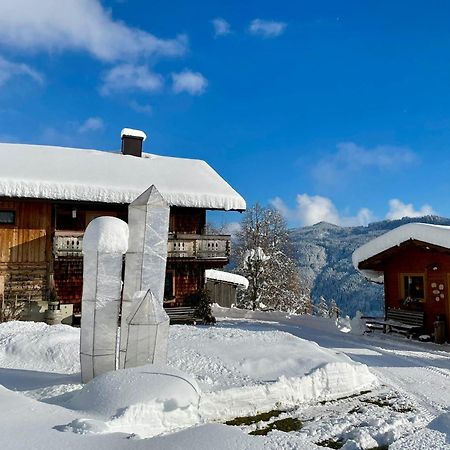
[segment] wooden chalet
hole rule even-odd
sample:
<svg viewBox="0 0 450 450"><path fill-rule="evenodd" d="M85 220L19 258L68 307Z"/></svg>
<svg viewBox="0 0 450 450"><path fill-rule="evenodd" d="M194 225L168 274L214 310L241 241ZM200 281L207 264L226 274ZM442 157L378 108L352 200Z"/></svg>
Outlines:
<svg viewBox="0 0 450 450"><path fill-rule="evenodd" d="M434 334L434 324L437 318L446 322L446 339L450 341L449 324L450 320L450 227L418 223L411 223L397 228L380 236L357 249L353 255L354 266L365 276L373 282L384 283L386 319L390 315L394 320L408 322L409 318L422 315L423 319L423 325L422 332L430 335Z"/></svg>
<svg viewBox="0 0 450 450"><path fill-rule="evenodd" d="M209 235L206 231L206 210L244 210L246 205L242 197L204 161L159 156L142 153L143 132L125 129L122 133L122 152L112 152L21 144L0 144L0 298L30 301L30 319L40 319L46 309L49 286L54 282L60 303L73 305L73 313L80 313L82 286L82 243L84 230L91 220L99 216L115 216L126 221L128 204L151 185L155 185L171 206L165 297L166 306L183 306L186 297L203 287L205 270L221 268L228 263L230 252L230 235Z"/></svg>

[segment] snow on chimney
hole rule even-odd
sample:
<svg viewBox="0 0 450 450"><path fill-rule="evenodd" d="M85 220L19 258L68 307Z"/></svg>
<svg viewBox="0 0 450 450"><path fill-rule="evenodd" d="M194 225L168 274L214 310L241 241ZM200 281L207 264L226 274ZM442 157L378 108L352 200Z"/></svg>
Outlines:
<svg viewBox="0 0 450 450"><path fill-rule="evenodd" d="M130 155L140 157L142 156L142 145L144 140L145 142L147 135L142 131L128 128L124 128L121 132L122 146L121 150L122 154L126 155Z"/></svg>

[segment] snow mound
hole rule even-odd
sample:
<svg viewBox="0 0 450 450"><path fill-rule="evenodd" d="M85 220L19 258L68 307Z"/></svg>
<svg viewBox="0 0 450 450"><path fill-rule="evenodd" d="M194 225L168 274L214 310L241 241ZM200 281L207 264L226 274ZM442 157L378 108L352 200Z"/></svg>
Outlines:
<svg viewBox="0 0 450 450"><path fill-rule="evenodd" d="M50 325L40 322L24 322L14 321L0 324L0 367L5 368L22 369L46 372L52 372L70 374L80 372L79 355L79 330L66 325Z"/></svg>
<svg viewBox="0 0 450 450"><path fill-rule="evenodd" d="M66 429L80 434L93 433L119 432L134 433L142 437L148 437L157 435L161 433L191 426L199 422L198 407L200 399L200 390L196 382L192 378L180 371L167 366L150 364L144 366L105 373L95 378L84 386L80 391L75 393L65 406L75 410L80 410L92 417L88 419L77 419L67 425Z"/></svg>
<svg viewBox="0 0 450 450"><path fill-rule="evenodd" d="M353 364L345 362L333 362L316 369L307 375L295 377L288 377L282 376L275 382L268 384L236 388L205 394L201 400L201 412L203 417L210 420L225 419L252 414L276 408L291 408L303 403L333 400L351 395L364 390L374 388L378 383L376 378L364 364Z"/></svg>
<svg viewBox="0 0 450 450"><path fill-rule="evenodd" d="M357 335L364 335L367 329L366 323L364 319L362 319L362 313L359 311L357 311L355 317L351 320L350 325L351 323L351 333Z"/></svg>
<svg viewBox="0 0 450 450"><path fill-rule="evenodd" d="M83 252L90 251L90 252L111 253L126 253L128 246L128 241L129 231L127 223L115 217L98 217L90 222L85 231L83 239Z"/></svg>
<svg viewBox="0 0 450 450"><path fill-rule="evenodd" d="M199 401L200 390L195 380L178 370L162 365L155 365L149 364L139 367L114 371L103 374L95 378L88 383L77 393L72 397L67 406L73 409L81 410L108 417L113 416L119 411L132 405L143 404L154 402L162 403L167 410L187 407L191 405L197 405Z"/></svg>

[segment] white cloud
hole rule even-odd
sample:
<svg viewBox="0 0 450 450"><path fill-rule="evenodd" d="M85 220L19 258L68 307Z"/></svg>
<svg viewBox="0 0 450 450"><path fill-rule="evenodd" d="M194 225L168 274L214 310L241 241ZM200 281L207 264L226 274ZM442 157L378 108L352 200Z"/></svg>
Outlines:
<svg viewBox="0 0 450 450"><path fill-rule="evenodd" d="M187 46L187 37L178 35L175 39L161 39L145 31L128 26L120 21L114 20L110 10L105 8L99 0L1 0L0 5L0 43L15 49L29 51L44 50L48 51L63 50L86 51L98 59L111 62L127 60L140 57L156 55L177 56L185 53Z"/></svg>
<svg viewBox="0 0 450 450"><path fill-rule="evenodd" d="M201 95L205 91L208 84L207 80L201 73L197 72L193 72L187 69L179 73L171 73L173 85L172 87L174 92L177 93L186 92L192 95Z"/></svg>
<svg viewBox="0 0 450 450"><path fill-rule="evenodd" d="M161 90L164 84L163 77L150 71L148 67L144 65L138 66L131 64L122 64L114 67L105 74L103 78L103 84L100 90L103 95L107 95L116 92L121 92L130 90L134 91L155 92Z"/></svg>
<svg viewBox="0 0 450 450"><path fill-rule="evenodd" d="M288 207L280 197L273 198L270 202L286 219L300 226L309 226L323 221L342 226L349 226L366 225L377 220L377 218L371 210L367 208L362 208L353 216L340 212L336 207L330 198L325 197L318 195L298 194L296 200L296 207L292 209ZM418 217L436 214L432 207L427 204L423 205L420 209L416 210L412 204L406 204L398 199L392 199L388 202L389 210L384 218L392 220L400 219L404 217Z"/></svg>
<svg viewBox="0 0 450 450"><path fill-rule="evenodd" d="M227 35L231 33L231 29L230 25L225 19L221 18L216 18L211 21L211 22L214 28L214 36L216 37L223 36Z"/></svg>
<svg viewBox="0 0 450 450"><path fill-rule="evenodd" d="M152 106L148 104L142 104L134 100L132 100L129 104L130 108L139 113L150 115L152 114L153 110Z"/></svg>
<svg viewBox="0 0 450 450"><path fill-rule="evenodd" d="M403 170L417 161L417 157L415 153L406 147L402 147L386 145L381 145L370 149L358 145L352 142L338 143L336 152L321 159L313 168L313 175L319 182L332 184L338 182L340 183L351 175L366 169L389 170Z"/></svg>
<svg viewBox="0 0 450 450"><path fill-rule="evenodd" d="M35 81L41 83L43 82L43 76L38 72L27 65L22 63L16 63L8 61L0 56L0 87L6 83L14 77L19 76L26 76L31 78Z"/></svg>
<svg viewBox="0 0 450 450"><path fill-rule="evenodd" d="M283 22L267 20L263 20L258 18L250 22L249 31L251 34L267 38L271 38L276 37L280 35L285 31L287 24Z"/></svg>
<svg viewBox="0 0 450 450"><path fill-rule="evenodd" d="M84 123L79 126L78 131L80 133L84 133L92 131L96 131L100 130L104 128L104 123L102 119L98 117L89 117Z"/></svg>
<svg viewBox="0 0 450 450"><path fill-rule="evenodd" d="M365 225L375 220L374 214L367 208L361 208L355 216L350 216L340 213L334 204L329 198L317 195L299 194L296 199L296 209L291 209L287 207L281 198L277 197L271 201L271 204L287 219L296 223L301 226L309 226L323 221L338 225L348 226Z"/></svg>
<svg viewBox="0 0 450 450"><path fill-rule="evenodd" d="M406 204L398 199L391 199L389 202L389 210L386 215L386 219L394 220L396 219L400 219L404 217L419 217L427 215L432 215L436 213L430 205L424 204L420 209L416 210L412 203Z"/></svg>
<svg viewBox="0 0 450 450"><path fill-rule="evenodd" d="M234 237L236 236L236 234L240 232L242 227L240 223L238 222L229 222L225 224L223 228L223 232L226 234L229 234Z"/></svg>

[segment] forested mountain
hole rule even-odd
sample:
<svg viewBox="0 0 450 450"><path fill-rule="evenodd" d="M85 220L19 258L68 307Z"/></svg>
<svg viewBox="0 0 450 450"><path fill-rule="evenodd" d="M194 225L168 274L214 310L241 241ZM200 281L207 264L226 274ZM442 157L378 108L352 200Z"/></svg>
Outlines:
<svg viewBox="0 0 450 450"><path fill-rule="evenodd" d="M312 300L317 303L321 295L328 301L335 299L343 314L354 315L357 310L367 313L380 313L383 306L383 286L369 282L352 267L351 255L355 249L366 242L380 235L401 225L412 222L420 222L444 225L450 225L450 219L434 216L427 216L418 218L404 218L400 220L388 220L372 223L367 226L343 227L324 222L311 226L291 230L290 235L292 256L297 260L300 267L302 282L304 286L311 289Z"/></svg>

